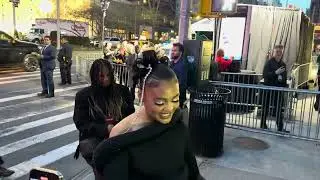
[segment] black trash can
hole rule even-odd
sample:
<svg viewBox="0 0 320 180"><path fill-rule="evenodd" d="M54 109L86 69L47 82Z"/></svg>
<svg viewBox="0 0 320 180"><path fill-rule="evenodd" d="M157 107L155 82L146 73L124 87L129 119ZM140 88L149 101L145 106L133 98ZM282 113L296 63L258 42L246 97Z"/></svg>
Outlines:
<svg viewBox="0 0 320 180"><path fill-rule="evenodd" d="M190 138L192 143L193 149L197 155L208 157L217 157L222 155L223 150L223 146L224 128L226 117L226 101L232 91L224 88L214 87L213 85L207 84L206 87L202 86L201 88L190 90L190 103L189 124L189 128Z"/></svg>

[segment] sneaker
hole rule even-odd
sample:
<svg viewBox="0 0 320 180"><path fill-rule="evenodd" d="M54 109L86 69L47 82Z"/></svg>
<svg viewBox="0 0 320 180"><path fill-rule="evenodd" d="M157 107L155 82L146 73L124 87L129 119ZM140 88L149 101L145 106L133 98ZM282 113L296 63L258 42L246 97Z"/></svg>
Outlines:
<svg viewBox="0 0 320 180"><path fill-rule="evenodd" d="M3 167L0 167L0 177L8 177L12 175L13 173L14 175L14 171L7 169Z"/></svg>

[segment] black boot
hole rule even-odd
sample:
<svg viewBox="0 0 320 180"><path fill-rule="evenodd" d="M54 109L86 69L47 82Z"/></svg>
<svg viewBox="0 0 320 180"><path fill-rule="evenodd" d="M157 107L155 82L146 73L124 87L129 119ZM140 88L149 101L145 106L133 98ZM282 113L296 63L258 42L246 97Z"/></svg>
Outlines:
<svg viewBox="0 0 320 180"><path fill-rule="evenodd" d="M51 91L51 93L46 95L45 98L51 98L55 96L53 91L52 93Z"/></svg>
<svg viewBox="0 0 320 180"><path fill-rule="evenodd" d="M43 92L37 94L37 96L41 97L45 97L47 94L47 93L43 91Z"/></svg>
<svg viewBox="0 0 320 180"><path fill-rule="evenodd" d="M7 169L3 167L0 167L0 177L7 177L11 176L14 172L14 171Z"/></svg>

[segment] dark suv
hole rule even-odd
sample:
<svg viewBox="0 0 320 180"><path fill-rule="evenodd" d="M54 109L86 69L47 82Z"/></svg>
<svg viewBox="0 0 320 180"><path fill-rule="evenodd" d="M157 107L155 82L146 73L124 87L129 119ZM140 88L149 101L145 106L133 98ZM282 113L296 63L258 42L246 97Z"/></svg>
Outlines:
<svg viewBox="0 0 320 180"><path fill-rule="evenodd" d="M0 30L0 67L11 67L22 66L25 70L26 71L33 72L31 71L36 71L38 67L38 62L37 58L33 55L30 53L35 52L40 53L40 47L36 44L28 42L17 40L12 37L4 32Z"/></svg>

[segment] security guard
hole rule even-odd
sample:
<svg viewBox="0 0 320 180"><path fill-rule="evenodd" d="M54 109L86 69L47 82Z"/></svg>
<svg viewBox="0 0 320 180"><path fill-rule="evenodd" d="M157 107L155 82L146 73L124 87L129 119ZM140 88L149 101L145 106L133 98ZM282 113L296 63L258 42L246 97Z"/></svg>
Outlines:
<svg viewBox="0 0 320 180"><path fill-rule="evenodd" d="M60 64L60 67L61 81L60 85L71 84L71 74L72 56L72 48L70 44L68 42L65 36L61 38L61 43L62 45L58 55L58 60Z"/></svg>

